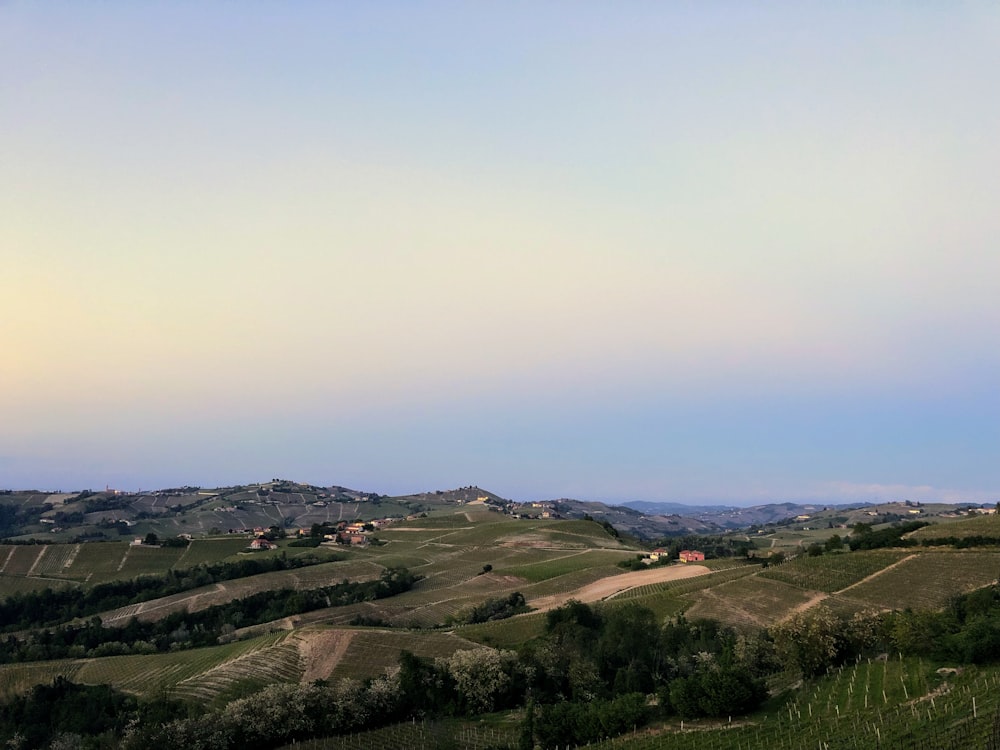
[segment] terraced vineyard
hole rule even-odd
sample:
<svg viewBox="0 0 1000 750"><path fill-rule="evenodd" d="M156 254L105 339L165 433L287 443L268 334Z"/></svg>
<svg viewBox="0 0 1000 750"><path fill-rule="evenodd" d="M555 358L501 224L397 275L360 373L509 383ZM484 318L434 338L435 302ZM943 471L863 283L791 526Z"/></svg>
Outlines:
<svg viewBox="0 0 1000 750"><path fill-rule="evenodd" d="M802 588L830 593L844 589L904 558L910 553L902 551L875 550L811 557L803 556L778 566L774 566L761 572L762 577L784 582Z"/></svg>

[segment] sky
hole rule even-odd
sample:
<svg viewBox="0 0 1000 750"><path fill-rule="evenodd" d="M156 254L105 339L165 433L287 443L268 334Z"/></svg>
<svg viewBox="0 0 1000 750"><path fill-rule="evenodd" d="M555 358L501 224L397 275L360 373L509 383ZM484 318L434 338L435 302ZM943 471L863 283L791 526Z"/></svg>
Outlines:
<svg viewBox="0 0 1000 750"><path fill-rule="evenodd" d="M398 2L378 2L0 2L0 487L54 489L220 486L281 478L393 494L477 485L509 498L713 502L927 500L1000 501L1000 96L1000 7L992 3Z"/></svg>

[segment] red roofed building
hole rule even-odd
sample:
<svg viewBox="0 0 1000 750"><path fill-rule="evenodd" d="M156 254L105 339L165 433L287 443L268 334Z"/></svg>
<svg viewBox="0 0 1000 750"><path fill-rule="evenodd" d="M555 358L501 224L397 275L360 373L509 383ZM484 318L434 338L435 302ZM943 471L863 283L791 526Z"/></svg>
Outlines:
<svg viewBox="0 0 1000 750"><path fill-rule="evenodd" d="M704 561L705 557L704 553L696 550L682 550L679 554L679 560L683 563Z"/></svg>

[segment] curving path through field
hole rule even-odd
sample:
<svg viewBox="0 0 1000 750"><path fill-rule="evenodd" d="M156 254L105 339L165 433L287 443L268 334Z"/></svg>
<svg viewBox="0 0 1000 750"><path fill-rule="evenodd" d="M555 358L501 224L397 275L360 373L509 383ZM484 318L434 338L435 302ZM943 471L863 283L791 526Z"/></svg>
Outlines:
<svg viewBox="0 0 1000 750"><path fill-rule="evenodd" d="M571 598L585 603L599 601L610 598L627 590L648 584L666 582L700 576L711 573L708 567L696 565L674 565L631 572L604 578L582 587L574 591L532 599L527 602L537 611L545 611L560 606Z"/></svg>

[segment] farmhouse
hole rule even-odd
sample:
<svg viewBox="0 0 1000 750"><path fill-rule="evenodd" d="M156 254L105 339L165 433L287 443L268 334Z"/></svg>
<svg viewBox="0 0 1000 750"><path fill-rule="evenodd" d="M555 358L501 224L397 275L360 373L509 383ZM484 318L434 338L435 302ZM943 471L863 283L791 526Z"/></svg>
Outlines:
<svg viewBox="0 0 1000 750"><path fill-rule="evenodd" d="M253 550L271 550L277 548L277 545L262 537L253 539L249 546Z"/></svg>
<svg viewBox="0 0 1000 750"><path fill-rule="evenodd" d="M668 550L662 548L657 548L650 552L649 556L651 561L659 561L661 557L665 558L669 555Z"/></svg>
<svg viewBox="0 0 1000 750"><path fill-rule="evenodd" d="M679 554L679 560L683 563L705 561L705 556L703 552L695 550L682 550Z"/></svg>

